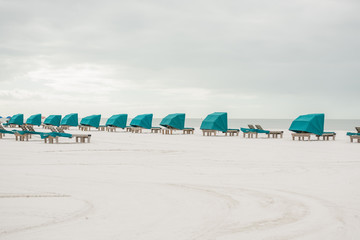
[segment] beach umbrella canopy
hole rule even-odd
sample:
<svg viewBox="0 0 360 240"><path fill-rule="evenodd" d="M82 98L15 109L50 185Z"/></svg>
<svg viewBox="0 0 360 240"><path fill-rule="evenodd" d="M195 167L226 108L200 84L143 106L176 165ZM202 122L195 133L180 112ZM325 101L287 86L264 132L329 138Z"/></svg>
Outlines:
<svg viewBox="0 0 360 240"><path fill-rule="evenodd" d="M289 129L290 131L297 132L304 132L313 133L317 135L322 135L324 131L324 122L325 116L322 112L322 114L313 114L301 115L293 121Z"/></svg>
<svg viewBox="0 0 360 240"><path fill-rule="evenodd" d="M74 127L78 126L78 114L76 113L73 113L66 115L61 121L60 125L71 126L76 126Z"/></svg>
<svg viewBox="0 0 360 240"><path fill-rule="evenodd" d="M83 117L80 123L81 125L90 126L98 128L100 123L101 117L101 115L90 115L92 116L88 116L84 118Z"/></svg>
<svg viewBox="0 0 360 240"><path fill-rule="evenodd" d="M185 113L173 113L175 114L170 114L165 117L165 119L164 117L160 123L160 125L165 127L169 127L182 130L184 129L185 121Z"/></svg>
<svg viewBox="0 0 360 240"><path fill-rule="evenodd" d="M61 117L63 116L60 115L51 115L49 116L44 120L44 124L47 125L58 126L56 127L60 126Z"/></svg>
<svg viewBox="0 0 360 240"><path fill-rule="evenodd" d="M10 116L9 124L22 125L23 125L24 121L24 115L22 114L17 114L15 115L11 117Z"/></svg>
<svg viewBox="0 0 360 240"><path fill-rule="evenodd" d="M105 125L108 126L123 128L127 127L126 126L128 115L126 114L118 114L110 117L107 121Z"/></svg>
<svg viewBox="0 0 360 240"><path fill-rule="evenodd" d="M152 125L152 122L153 114L142 114L137 116L136 116L130 123L131 126L136 127L140 127L148 129L151 129Z"/></svg>
<svg viewBox="0 0 360 240"><path fill-rule="evenodd" d="M11 116L8 116L5 118L10 119L11 119Z"/></svg>
<svg viewBox="0 0 360 240"><path fill-rule="evenodd" d="M228 130L228 126L227 113L225 112L215 112L213 113L208 115L202 122L200 129L212 130L216 130L220 131L225 132Z"/></svg>
<svg viewBox="0 0 360 240"><path fill-rule="evenodd" d="M36 114L31 116L27 119L26 124L31 125L35 125L40 126L41 124L41 114Z"/></svg>

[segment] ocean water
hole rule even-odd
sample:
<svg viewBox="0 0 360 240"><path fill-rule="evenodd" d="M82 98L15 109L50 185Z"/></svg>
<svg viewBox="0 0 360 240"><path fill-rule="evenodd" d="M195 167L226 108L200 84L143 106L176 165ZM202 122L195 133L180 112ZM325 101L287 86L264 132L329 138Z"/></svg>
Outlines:
<svg viewBox="0 0 360 240"><path fill-rule="evenodd" d="M265 129L288 129L290 126L293 119L228 119L228 128L234 128L247 127L248 124L253 124L253 125L257 124L261 125ZM325 119L325 130L327 131L336 130L355 131L355 127L360 127L360 119ZM190 127L199 128L203 119L199 118L187 118L185 122L185 127ZM153 118L153 126L158 126L162 119L160 118ZM101 120L101 124L105 124L108 119L104 118ZM131 119L128 119L128 124L130 123Z"/></svg>

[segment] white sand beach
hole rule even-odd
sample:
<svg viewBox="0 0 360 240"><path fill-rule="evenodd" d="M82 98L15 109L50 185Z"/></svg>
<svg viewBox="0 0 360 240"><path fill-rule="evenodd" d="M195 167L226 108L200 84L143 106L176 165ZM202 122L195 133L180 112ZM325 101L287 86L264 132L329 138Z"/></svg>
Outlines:
<svg viewBox="0 0 360 240"><path fill-rule="evenodd" d="M123 131L114 133L91 131L92 137L90 144L76 144L73 139L61 138L59 144L45 144L37 135L27 142L15 142L14 136L6 135L0 142L0 239L13 240L25 239L30 240L77 240L81 239L92 240L129 239L144 240L182 240L199 239L204 240L267 239L271 240L280 239L329 240L360 239L360 144L350 142L344 131L337 131L337 139L333 141L292 141L287 129L283 139L267 139L264 135L257 139L246 139L242 137L203 137L198 129L194 135L131 134Z"/></svg>

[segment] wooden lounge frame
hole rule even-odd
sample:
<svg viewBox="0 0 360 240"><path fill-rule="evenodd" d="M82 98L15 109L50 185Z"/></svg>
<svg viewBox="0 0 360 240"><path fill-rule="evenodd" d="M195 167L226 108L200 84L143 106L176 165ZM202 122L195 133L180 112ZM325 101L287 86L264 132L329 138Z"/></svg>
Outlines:
<svg viewBox="0 0 360 240"><path fill-rule="evenodd" d="M81 125L79 125L79 130L84 131L91 131L91 126Z"/></svg>
<svg viewBox="0 0 360 240"><path fill-rule="evenodd" d="M229 133L229 136L236 136L234 135L239 136L239 134L240 130L238 129L229 129L229 131L228 129L226 133L225 131L225 135L226 137Z"/></svg>
<svg viewBox="0 0 360 240"><path fill-rule="evenodd" d="M183 134L194 134L194 128L185 128L181 130L182 129L179 129L171 127L165 127L167 128L162 128L161 131L162 134L168 134L172 135L174 133L172 132L178 131L182 131Z"/></svg>
<svg viewBox="0 0 360 240"><path fill-rule="evenodd" d="M107 127L105 126L100 126L96 129L98 129L98 131L105 131Z"/></svg>
<svg viewBox="0 0 360 240"><path fill-rule="evenodd" d="M269 130L269 133L266 133L269 139L271 135L272 138L279 138L277 137L283 138L283 133L285 132L281 131L273 131ZM265 130L260 126L262 125L255 125L257 129L261 130Z"/></svg>
<svg viewBox="0 0 360 240"><path fill-rule="evenodd" d="M309 140L310 142L310 138L312 134L313 135L312 133L292 133L292 140L296 140L297 137L300 142L301 140L304 141L306 137L308 142Z"/></svg>
<svg viewBox="0 0 360 240"><path fill-rule="evenodd" d="M355 140L357 140L358 143L360 143L360 135L350 135L352 136L348 136L350 137L350 141L353 142Z"/></svg>
<svg viewBox="0 0 360 240"><path fill-rule="evenodd" d="M163 128L157 127L152 127L151 129L151 133L161 133L162 129Z"/></svg>
<svg viewBox="0 0 360 240"><path fill-rule="evenodd" d="M183 134L194 134L195 129L193 128L184 128L183 130Z"/></svg>
<svg viewBox="0 0 360 240"><path fill-rule="evenodd" d="M250 132L243 132L243 136L245 139L247 135L248 138L254 138L255 135L255 138L258 138L258 132L248 131Z"/></svg>
<svg viewBox="0 0 360 240"><path fill-rule="evenodd" d="M323 141L327 140L326 141L330 140L331 137L333 141L334 139L335 141L336 133L325 133L322 135L316 135L318 141L319 140L320 140L321 136Z"/></svg>
<svg viewBox="0 0 360 240"><path fill-rule="evenodd" d="M217 130L203 129L202 128L203 136L207 135L205 136L212 136L212 135L216 136Z"/></svg>

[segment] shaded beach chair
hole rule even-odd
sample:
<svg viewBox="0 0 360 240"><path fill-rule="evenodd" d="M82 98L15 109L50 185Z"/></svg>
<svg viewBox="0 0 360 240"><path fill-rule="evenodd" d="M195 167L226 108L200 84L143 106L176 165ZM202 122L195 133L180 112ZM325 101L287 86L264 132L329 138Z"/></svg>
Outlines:
<svg viewBox="0 0 360 240"><path fill-rule="evenodd" d="M91 129L92 128L90 127L99 128L101 117L101 115L90 115L92 116L88 116L82 119L79 126L79 129L83 131L90 131Z"/></svg>
<svg viewBox="0 0 360 240"><path fill-rule="evenodd" d="M271 135L274 138L278 138L279 135L281 139L282 137L283 139L283 131L276 131L266 130L261 127L261 125L255 125L257 129L265 131L267 131L270 133L266 133L268 136L269 139Z"/></svg>
<svg viewBox="0 0 360 240"><path fill-rule="evenodd" d="M4 125L12 128L19 126L19 127L24 124L24 115L22 114L15 114L17 115L13 115L10 119L8 123L8 124Z"/></svg>
<svg viewBox="0 0 360 240"><path fill-rule="evenodd" d="M117 128L120 128L125 129L126 127L127 120L128 116L128 114L118 114L110 117L107 121L105 125L108 132L115 132Z"/></svg>
<svg viewBox="0 0 360 240"><path fill-rule="evenodd" d="M26 125L33 126L39 126L41 125L41 121L42 115L40 114L36 114L31 116L27 119L26 124Z"/></svg>
<svg viewBox="0 0 360 240"><path fill-rule="evenodd" d="M129 130L133 133L142 133L143 128L144 129L148 129L152 131L150 132L155 132L157 133L161 131L161 128L159 127L152 127L152 124L153 114L143 114L136 116L130 123L131 129Z"/></svg>
<svg viewBox="0 0 360 240"><path fill-rule="evenodd" d="M227 137L227 135L232 136L238 135L238 134L240 130L238 129L228 129L228 122L227 113L225 112L214 112L214 113L207 115L207 117L203 120L200 128L203 132L203 136L209 136L213 135L216 136L217 132L223 132Z"/></svg>
<svg viewBox="0 0 360 240"><path fill-rule="evenodd" d="M43 125L41 126L46 129L50 129L51 126L58 126L56 127L60 126L60 124L62 116L60 115L51 115L49 116L45 119Z"/></svg>
<svg viewBox="0 0 360 240"><path fill-rule="evenodd" d="M175 114L170 114L165 117L165 119L164 117L160 123L161 126L165 128L161 129L162 134L173 134L173 132L179 130L183 132L183 134L193 134L194 132L194 128L185 128L185 113L173 113Z"/></svg>
<svg viewBox="0 0 360 240"><path fill-rule="evenodd" d="M61 127L66 130L70 129L70 127L77 127L78 125L78 114L76 113L72 113L67 115L61 120L60 125Z"/></svg>
<svg viewBox="0 0 360 240"><path fill-rule="evenodd" d="M310 140L311 135L315 135L319 141L322 136L323 141L324 140L329 140L331 136L335 141L336 132L324 132L324 126L325 114L308 114L306 115L301 115L293 121L289 129L289 130L295 132L291 134L294 141L297 137L299 141L300 140L306 140L304 139Z"/></svg>

